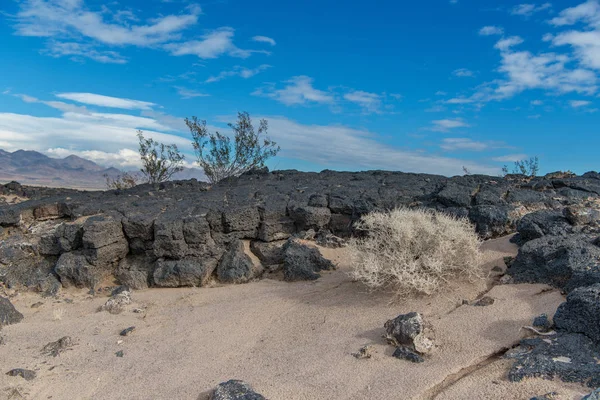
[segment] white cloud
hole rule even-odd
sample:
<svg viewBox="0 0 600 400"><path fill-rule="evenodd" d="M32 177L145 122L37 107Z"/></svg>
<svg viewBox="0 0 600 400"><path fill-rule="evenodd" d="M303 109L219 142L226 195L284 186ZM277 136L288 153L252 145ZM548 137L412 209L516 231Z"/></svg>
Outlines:
<svg viewBox="0 0 600 400"><path fill-rule="evenodd" d="M263 71L264 71L272 66L264 64L252 69L239 66L235 66L232 70L227 71L223 71L217 75L209 77L204 83L210 83L219 81L224 79L228 77L238 76L247 79L258 74Z"/></svg>
<svg viewBox="0 0 600 400"><path fill-rule="evenodd" d="M395 93L390 93L390 96L395 99L400 101L401 100L405 97L401 94Z"/></svg>
<svg viewBox="0 0 600 400"><path fill-rule="evenodd" d="M170 43L163 46L174 55L178 56L187 55L194 55L203 59L212 59L217 58L223 55L227 55L240 58L247 58L253 53L257 53L271 54L263 50L246 50L238 48L233 42L234 29L229 27L223 27L205 34L200 38L203 40L194 40L177 43Z"/></svg>
<svg viewBox="0 0 600 400"><path fill-rule="evenodd" d="M366 92L364 91L356 90L345 94L344 97L345 100L358 104L362 108L365 113L381 113L380 108L382 103L380 94Z"/></svg>
<svg viewBox="0 0 600 400"><path fill-rule="evenodd" d="M489 148L488 144L482 142L474 141L468 138L444 138L440 147L447 151L483 151Z"/></svg>
<svg viewBox="0 0 600 400"><path fill-rule="evenodd" d="M88 58L101 63L123 64L127 62L127 59L115 51L101 51L94 49L92 45L73 42L66 42L50 41L47 46L47 48L41 52L56 58L64 56L70 56L73 61L83 61L84 58Z"/></svg>
<svg viewBox="0 0 600 400"><path fill-rule="evenodd" d="M498 35L502 35L504 33L504 29L502 27L494 26L483 26L479 31L479 35L484 36Z"/></svg>
<svg viewBox="0 0 600 400"><path fill-rule="evenodd" d="M591 104L591 102L590 101L580 100L571 100L569 103L572 108L579 108L587 106Z"/></svg>
<svg viewBox="0 0 600 400"><path fill-rule="evenodd" d="M84 114L90 114L90 111L84 106L79 106L71 104L58 101L44 101L28 95L22 94L14 94L15 97L21 98L24 102L31 103L37 103L44 104L50 107L54 108L63 112L68 112Z"/></svg>
<svg viewBox="0 0 600 400"><path fill-rule="evenodd" d="M511 14L516 15L524 16L528 17L533 15L533 14L541 11L550 9L552 7L551 3L545 3L538 6L535 4L528 3L526 4L520 4L516 6L511 10Z"/></svg>
<svg viewBox="0 0 600 400"><path fill-rule="evenodd" d="M465 122L462 118L456 118L454 119L448 119L436 120L432 121L433 127L429 130L443 132L447 132L452 129L468 127L471 126Z"/></svg>
<svg viewBox="0 0 600 400"><path fill-rule="evenodd" d="M468 69L464 68L460 68L453 71L452 75L459 77L474 77L474 72Z"/></svg>
<svg viewBox="0 0 600 400"><path fill-rule="evenodd" d="M176 86L177 92L181 97L183 99L189 99L197 97L209 97L210 95L208 94L185 88Z"/></svg>
<svg viewBox="0 0 600 400"><path fill-rule="evenodd" d="M511 36L513 37L504 38L500 40L496 43L494 47L502 51L508 51L512 47L524 43L523 39L518 36Z"/></svg>
<svg viewBox="0 0 600 400"><path fill-rule="evenodd" d="M530 102L531 105L536 106L540 106L544 104L543 101L539 100L534 100Z"/></svg>
<svg viewBox="0 0 600 400"><path fill-rule="evenodd" d="M126 60L116 53L97 50L91 45L118 46L130 45L144 47L154 46L179 40L183 31L197 23L202 8L197 5L191 5L182 13L175 15L165 15L150 19L145 23L137 24L138 18L128 10L111 10L105 5L99 11L91 11L82 0L25 0L20 2L19 10L15 17L16 22L14 26L17 35L55 39L50 43L47 53L56 56L65 55L86 57L97 61L122 63ZM105 20L107 15L112 16L112 21Z"/></svg>
<svg viewBox="0 0 600 400"><path fill-rule="evenodd" d="M529 155L523 154L510 154L506 155L492 158L493 161L502 162L513 162L527 159Z"/></svg>
<svg viewBox="0 0 600 400"><path fill-rule="evenodd" d="M333 95L327 92L313 88L313 79L307 76L296 76L288 80L283 82L287 84L283 89L277 89L272 85L258 89L251 94L272 98L286 105L304 105L312 103L327 104L333 104L335 101Z"/></svg>
<svg viewBox="0 0 600 400"><path fill-rule="evenodd" d="M64 158L70 155L75 155L92 161L100 165L107 166L112 166L121 169L130 169L142 167L139 153L134 150L126 148L120 149L113 152L109 152L94 150L76 150L58 147L56 148L50 148L44 151L49 157Z"/></svg>
<svg viewBox="0 0 600 400"><path fill-rule="evenodd" d="M446 96L447 94L447 92L442 91L438 91L434 94L437 96Z"/></svg>
<svg viewBox="0 0 600 400"><path fill-rule="evenodd" d="M580 21L582 21L596 28L600 28L600 3L596 0L589 0L575 7L568 8L560 12L558 16L550 20L550 24L557 26L573 25Z"/></svg>
<svg viewBox="0 0 600 400"><path fill-rule="evenodd" d="M463 174L463 165L475 173L481 173L496 175L500 172L498 168L466 160L429 154L417 151L413 151L384 144L377 141L378 136L368 131L353 129L343 126L304 125L283 117L263 117L269 120L270 135L281 147L281 156L302 160L328 168L351 170L378 169L412 172L434 173L446 175ZM339 143L344 145L334 146L330 143Z"/></svg>
<svg viewBox="0 0 600 400"><path fill-rule="evenodd" d="M77 93L73 92L71 93L60 93L55 96L60 98L74 101L79 103L104 107L125 109L132 110L151 110L155 104L150 102L114 97L90 93Z"/></svg>
<svg viewBox="0 0 600 400"><path fill-rule="evenodd" d="M474 102L476 101L471 98L461 97L456 97L458 98L453 98L445 101L446 104L469 104Z"/></svg>
<svg viewBox="0 0 600 400"><path fill-rule="evenodd" d="M271 46L275 46L276 45L276 41L273 39L269 37L263 36L254 36L252 39L253 41L267 43L271 45Z"/></svg>

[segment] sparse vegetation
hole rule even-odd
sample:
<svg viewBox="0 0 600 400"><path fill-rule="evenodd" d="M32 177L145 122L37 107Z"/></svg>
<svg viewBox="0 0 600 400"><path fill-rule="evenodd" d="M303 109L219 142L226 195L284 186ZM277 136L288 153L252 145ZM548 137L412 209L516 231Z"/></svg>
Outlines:
<svg viewBox="0 0 600 400"><path fill-rule="evenodd" d="M356 228L365 233L365 237L352 239L349 246L354 262L353 278L363 282L370 288L390 290L400 297L412 294L431 294L451 278L457 276L478 277L481 254L479 248L481 243L471 223L467 220L428 210L411 210L404 207L388 212L373 212L362 217L358 222Z"/></svg>
<svg viewBox="0 0 600 400"><path fill-rule="evenodd" d="M250 170L263 167L267 159L276 156L280 149L267 135L268 123L265 119L260 120L258 131L254 127L248 112L239 112L236 124L227 124L233 131L233 138L218 132L209 133L206 127L206 121L201 121L196 117L186 118L185 122L191 132L193 139L193 145L197 158L197 163L203 170L209 180L213 184L232 176L238 176Z"/></svg>
<svg viewBox="0 0 600 400"><path fill-rule="evenodd" d="M535 177L539 172L539 161L537 156L535 157L531 157L530 159L517 161L514 164L513 170L510 173L515 174L520 174L525 175L531 177ZM508 175L509 173L508 165L504 165L502 169L503 175L504 176Z"/></svg>
<svg viewBox="0 0 600 400"><path fill-rule="evenodd" d="M155 141L151 138L145 138L142 131L138 131L139 147L139 151L143 166L141 170L146 182L154 184L169 180L174 174L183 170L184 155L180 153L176 144L167 145Z"/></svg>
<svg viewBox="0 0 600 400"><path fill-rule="evenodd" d="M127 172L123 172L116 176L110 176L106 174L104 175L106 187L107 189L112 190L116 189L119 190L128 189L133 187L142 183L143 180L142 177L137 174Z"/></svg>

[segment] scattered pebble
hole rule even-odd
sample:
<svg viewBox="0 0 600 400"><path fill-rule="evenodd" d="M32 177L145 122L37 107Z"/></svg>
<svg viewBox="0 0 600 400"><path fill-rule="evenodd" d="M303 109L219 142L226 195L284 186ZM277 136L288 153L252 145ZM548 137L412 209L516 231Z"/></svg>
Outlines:
<svg viewBox="0 0 600 400"><path fill-rule="evenodd" d="M128 336L135 330L135 326L132 326L125 329L120 332L120 336Z"/></svg>
<svg viewBox="0 0 600 400"><path fill-rule="evenodd" d="M71 348L74 344L72 338L68 336L65 336L54 342L51 342L44 346L41 352L46 355L51 355L55 357L61 353Z"/></svg>
<svg viewBox="0 0 600 400"><path fill-rule="evenodd" d="M494 304L494 299L488 296L486 296L476 301L473 305L474 306L488 306Z"/></svg>
<svg viewBox="0 0 600 400"><path fill-rule="evenodd" d="M117 357L122 357L120 358L124 357L124 351L122 350L117 351L115 354Z"/></svg>
<svg viewBox="0 0 600 400"><path fill-rule="evenodd" d="M357 353L352 353L352 357L353 356L358 359L368 359L372 357L371 350L372 352L372 346L368 345L364 345L366 346L361 347Z"/></svg>
<svg viewBox="0 0 600 400"><path fill-rule="evenodd" d="M415 352L403 346L399 346L401 347L397 347L393 354L393 357L400 359L408 360L409 361L415 363L421 363L425 361L424 358Z"/></svg>
<svg viewBox="0 0 600 400"><path fill-rule="evenodd" d="M32 303L31 308L38 308L44 304L43 302L37 302L33 304Z"/></svg>
<svg viewBox="0 0 600 400"><path fill-rule="evenodd" d="M36 372L30 370L19 368L11 370L10 371L6 373L6 375L15 377L19 376L23 378L28 381L29 381L33 380L36 376Z"/></svg>

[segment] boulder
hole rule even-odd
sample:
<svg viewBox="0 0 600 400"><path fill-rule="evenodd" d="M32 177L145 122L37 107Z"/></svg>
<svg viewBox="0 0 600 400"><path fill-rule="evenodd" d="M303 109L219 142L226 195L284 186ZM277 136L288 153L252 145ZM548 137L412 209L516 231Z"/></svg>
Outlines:
<svg viewBox="0 0 600 400"><path fill-rule="evenodd" d="M519 233L519 238L522 243L548 235L564 235L568 233L572 233L572 228L568 220L564 217L560 211L550 210L540 210L528 214L521 218L517 224L517 230Z"/></svg>
<svg viewBox="0 0 600 400"><path fill-rule="evenodd" d="M520 345L506 353L505 357L515 360L509 372L508 377L510 381L519 382L526 378L541 378L550 380L558 378L566 382L577 382L585 384L591 387L600 387L600 365L597 361L600 357L600 346L588 337L581 334L574 333L560 334L550 337L538 337L521 340Z"/></svg>
<svg viewBox="0 0 600 400"><path fill-rule="evenodd" d="M284 278L286 281L317 280L320 276L319 272L323 270L330 270L335 269L334 264L322 256L318 249L305 245L296 240L290 239L284 247L284 262L283 266Z"/></svg>
<svg viewBox="0 0 600 400"><path fill-rule="evenodd" d="M252 241L250 245L250 249L265 266L280 264L284 263L284 247L287 242L286 240L280 240L278 241L267 242L257 241Z"/></svg>
<svg viewBox="0 0 600 400"><path fill-rule="evenodd" d="M124 235L121 222L110 216L95 216L87 219L83 225L82 248L87 260L90 264L102 267L107 267L119 261L126 256L129 251L129 245Z"/></svg>
<svg viewBox="0 0 600 400"><path fill-rule="evenodd" d="M517 256L506 271L514 278L515 283L546 283L563 289L568 292L578 287L592 285L600 282L600 248L592 243L594 237L581 234L575 234L566 236L546 236L526 242L520 249Z"/></svg>
<svg viewBox="0 0 600 400"><path fill-rule="evenodd" d="M151 283L152 274L155 267L155 260L151 257L144 255L131 255L121 260L118 267L115 272L115 276L122 285L126 285L135 290L147 289Z"/></svg>
<svg viewBox="0 0 600 400"><path fill-rule="evenodd" d="M331 212L329 208L321 207L302 206L298 207L294 207L290 209L290 217L294 220L297 230L304 230L313 229L317 230L327 226L331 219Z"/></svg>
<svg viewBox="0 0 600 400"><path fill-rule="evenodd" d="M180 260L173 260L159 259L156 263L156 267L153 273L153 278L154 286L161 287L193 287L204 286L217 266L217 260L210 258L191 258Z"/></svg>
<svg viewBox="0 0 600 400"><path fill-rule="evenodd" d="M245 283L258 276L261 272L259 268L255 267L253 261L245 252L243 242L239 240L235 240L230 244L228 249L221 259L217 268L217 276L220 281L226 283Z"/></svg>
<svg viewBox="0 0 600 400"><path fill-rule="evenodd" d="M465 186L457 183L449 182L436 196L436 200L443 205L449 207L467 207L471 206L472 195L475 191L476 187L474 186Z"/></svg>
<svg viewBox="0 0 600 400"><path fill-rule="evenodd" d="M58 276L63 287L67 288L73 286L80 288L88 287L89 288L94 288L101 279L101 271L96 267L87 262L87 258L82 254L74 252L63 253L57 261L54 271Z"/></svg>
<svg viewBox="0 0 600 400"><path fill-rule="evenodd" d="M398 347L396 351L400 351L403 356L409 354L404 349L417 352L422 354L427 353L433 348L433 343L431 339L427 337L429 333L420 314L416 312L411 312L407 314L402 314L393 319L387 321L384 325L386 332L386 339L393 345ZM421 362L419 361L410 360L414 362Z"/></svg>
<svg viewBox="0 0 600 400"><path fill-rule="evenodd" d="M479 205L471 208L468 215L470 220L475 224L477 231L483 239L488 239L508 234L512 231L512 224L509 215L509 211L508 207L504 206Z"/></svg>
<svg viewBox="0 0 600 400"><path fill-rule="evenodd" d="M567 301L560 305L553 319L556 328L561 329L568 332L584 334L598 343L600 343L600 283L591 286L578 288L572 291L567 297Z"/></svg>
<svg viewBox="0 0 600 400"><path fill-rule="evenodd" d="M240 380L229 380L229 381L221 383L217 386L211 395L209 400L267 400L264 396L255 392L250 385Z"/></svg>
<svg viewBox="0 0 600 400"><path fill-rule="evenodd" d="M17 323L23 320L24 316L18 311L15 308L8 298L0 297L0 327Z"/></svg>
<svg viewBox="0 0 600 400"><path fill-rule="evenodd" d="M597 226L600 221L600 211L593 208L588 207L584 207L580 205L575 205L573 206L566 207L564 211L566 220L572 225L577 226L583 226L588 225Z"/></svg>

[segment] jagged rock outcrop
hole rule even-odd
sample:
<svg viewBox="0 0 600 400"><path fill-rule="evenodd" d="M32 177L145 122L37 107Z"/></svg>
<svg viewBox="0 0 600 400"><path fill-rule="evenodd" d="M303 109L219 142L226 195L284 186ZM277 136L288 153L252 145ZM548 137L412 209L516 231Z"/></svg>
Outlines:
<svg viewBox="0 0 600 400"><path fill-rule="evenodd" d="M600 344L600 284L596 284L590 286L577 288L567 296L567 301L560 305L553 319L555 326L559 329L569 332L580 333L585 335Z"/></svg>
<svg viewBox="0 0 600 400"><path fill-rule="evenodd" d="M0 297L0 328L5 325L9 325L14 324L20 322L24 318L22 314L18 311L15 308L8 298Z"/></svg>
<svg viewBox="0 0 600 400"><path fill-rule="evenodd" d="M600 195L600 175L592 172L580 177L556 174L532 179L515 175L501 178L479 175L453 177L380 171L303 173L296 171L261 171L247 173L212 186L193 180L141 185L127 190L92 192L24 187L16 183L0 186L0 195L18 195L29 200L13 204L0 204L0 226L5 230L0 240L0 279L8 285L40 286L40 282L58 278L63 285L91 286L108 276L136 288L150 286L167 287L205 284L212 276L229 269L223 258L236 240L251 240L252 250L265 265L283 265L289 279L315 279L319 269L331 268L327 266L301 272L285 267L282 242L301 231L314 230L318 237L347 237L354 234L353 223L365 213L397 207L424 207L471 219L482 237L489 238L513 232L522 216L534 211L548 209L561 214L564 207L573 207L565 219L575 231L592 235L590 220L595 218L594 203ZM248 277L261 275L247 266L246 277L229 281L246 281ZM534 221L544 236L555 233ZM343 241L336 239L335 245L343 245Z"/></svg>

